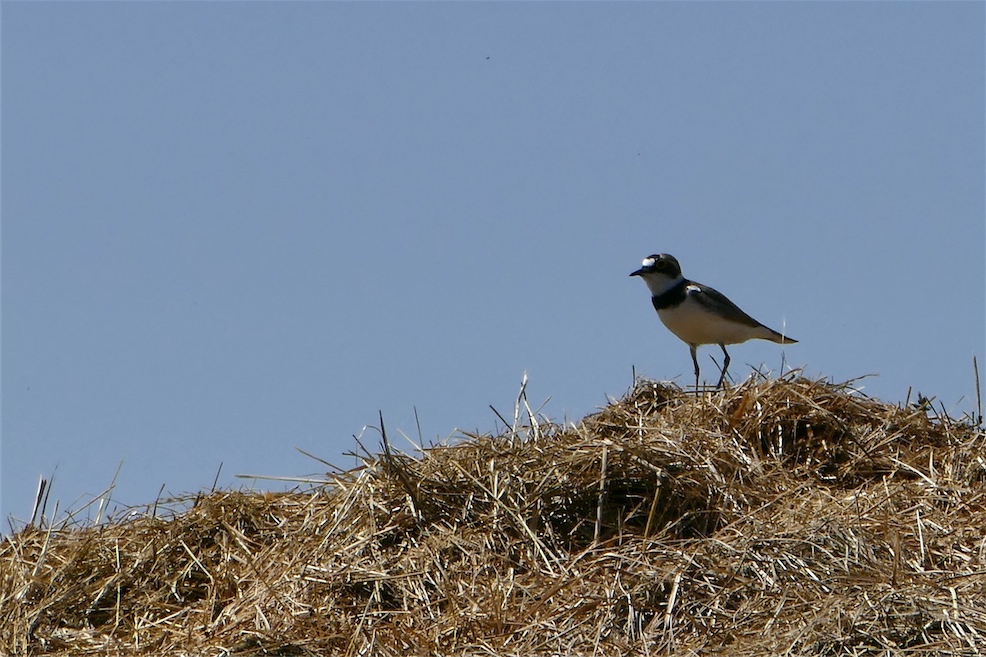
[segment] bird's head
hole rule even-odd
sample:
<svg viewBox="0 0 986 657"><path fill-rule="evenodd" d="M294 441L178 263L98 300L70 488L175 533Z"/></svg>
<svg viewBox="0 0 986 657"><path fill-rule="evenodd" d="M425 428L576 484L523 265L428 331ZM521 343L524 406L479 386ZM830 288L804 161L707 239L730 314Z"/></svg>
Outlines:
<svg viewBox="0 0 986 657"><path fill-rule="evenodd" d="M640 268L630 274L630 276L640 276L644 278L656 277L675 279L681 276L681 269L677 259L668 254L653 254L644 259Z"/></svg>
<svg viewBox="0 0 986 657"><path fill-rule="evenodd" d="M644 259L640 268L630 274L630 276L640 276L654 295L659 295L677 283L682 277L680 265L674 257L668 254L653 254Z"/></svg>

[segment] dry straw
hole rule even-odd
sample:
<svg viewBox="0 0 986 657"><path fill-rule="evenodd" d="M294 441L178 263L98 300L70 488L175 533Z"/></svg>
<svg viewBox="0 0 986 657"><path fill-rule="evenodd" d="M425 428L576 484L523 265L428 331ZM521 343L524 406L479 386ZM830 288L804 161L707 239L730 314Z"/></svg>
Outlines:
<svg viewBox="0 0 986 657"><path fill-rule="evenodd" d="M5 539L0 556L0 652L5 654L558 655L933 655L986 653L986 467L983 432L973 423L936 414L928 404L900 407L865 398L851 388L792 376L779 380L751 380L725 392L694 396L672 386L641 381L623 398L571 427L528 419L497 436L465 435L458 444L430 448L417 458L387 449L325 486L286 494L213 492L185 502L165 517L147 515L90 526L29 527Z"/></svg>

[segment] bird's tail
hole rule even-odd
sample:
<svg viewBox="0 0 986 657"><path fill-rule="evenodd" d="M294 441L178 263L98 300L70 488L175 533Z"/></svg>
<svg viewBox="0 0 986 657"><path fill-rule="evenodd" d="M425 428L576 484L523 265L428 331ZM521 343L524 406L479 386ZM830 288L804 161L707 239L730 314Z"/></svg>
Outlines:
<svg viewBox="0 0 986 657"><path fill-rule="evenodd" d="M799 341L790 337L791 336L784 335L766 327L763 327L770 333L763 338L779 344L793 344Z"/></svg>

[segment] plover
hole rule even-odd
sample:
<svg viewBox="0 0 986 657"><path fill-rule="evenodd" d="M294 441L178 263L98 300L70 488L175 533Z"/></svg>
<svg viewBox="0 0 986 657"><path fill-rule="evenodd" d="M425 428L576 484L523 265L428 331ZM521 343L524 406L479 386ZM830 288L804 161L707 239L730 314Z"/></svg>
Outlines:
<svg viewBox="0 0 986 657"><path fill-rule="evenodd" d="M730 360L725 345L741 343L751 339L762 339L781 344L792 344L798 341L769 328L752 318L717 290L684 278L678 261L670 254L653 254L644 259L640 268L629 275L642 277L652 295L652 303L664 325L689 346L698 389L700 370L696 354L697 346L705 344L719 344L724 354L722 372L716 387L723 385Z"/></svg>

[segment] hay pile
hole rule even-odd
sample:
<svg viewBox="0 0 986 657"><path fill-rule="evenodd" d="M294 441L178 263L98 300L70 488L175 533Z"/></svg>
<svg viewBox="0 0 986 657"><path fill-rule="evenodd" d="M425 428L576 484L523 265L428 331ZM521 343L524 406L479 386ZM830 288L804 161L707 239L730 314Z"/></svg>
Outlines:
<svg viewBox="0 0 986 657"><path fill-rule="evenodd" d="M849 387L795 377L752 381L725 392L696 396L663 384L642 381L622 399L571 427L529 421L498 436L466 436L460 444L430 448L420 459L384 451L325 487L285 494L211 492L165 518L145 516L94 527L28 528L5 540L0 555L0 652L7 654L553 655L702 654L754 655L975 654L986 651L986 471L983 433L971 423L937 415L926 406L896 407L854 394Z"/></svg>

